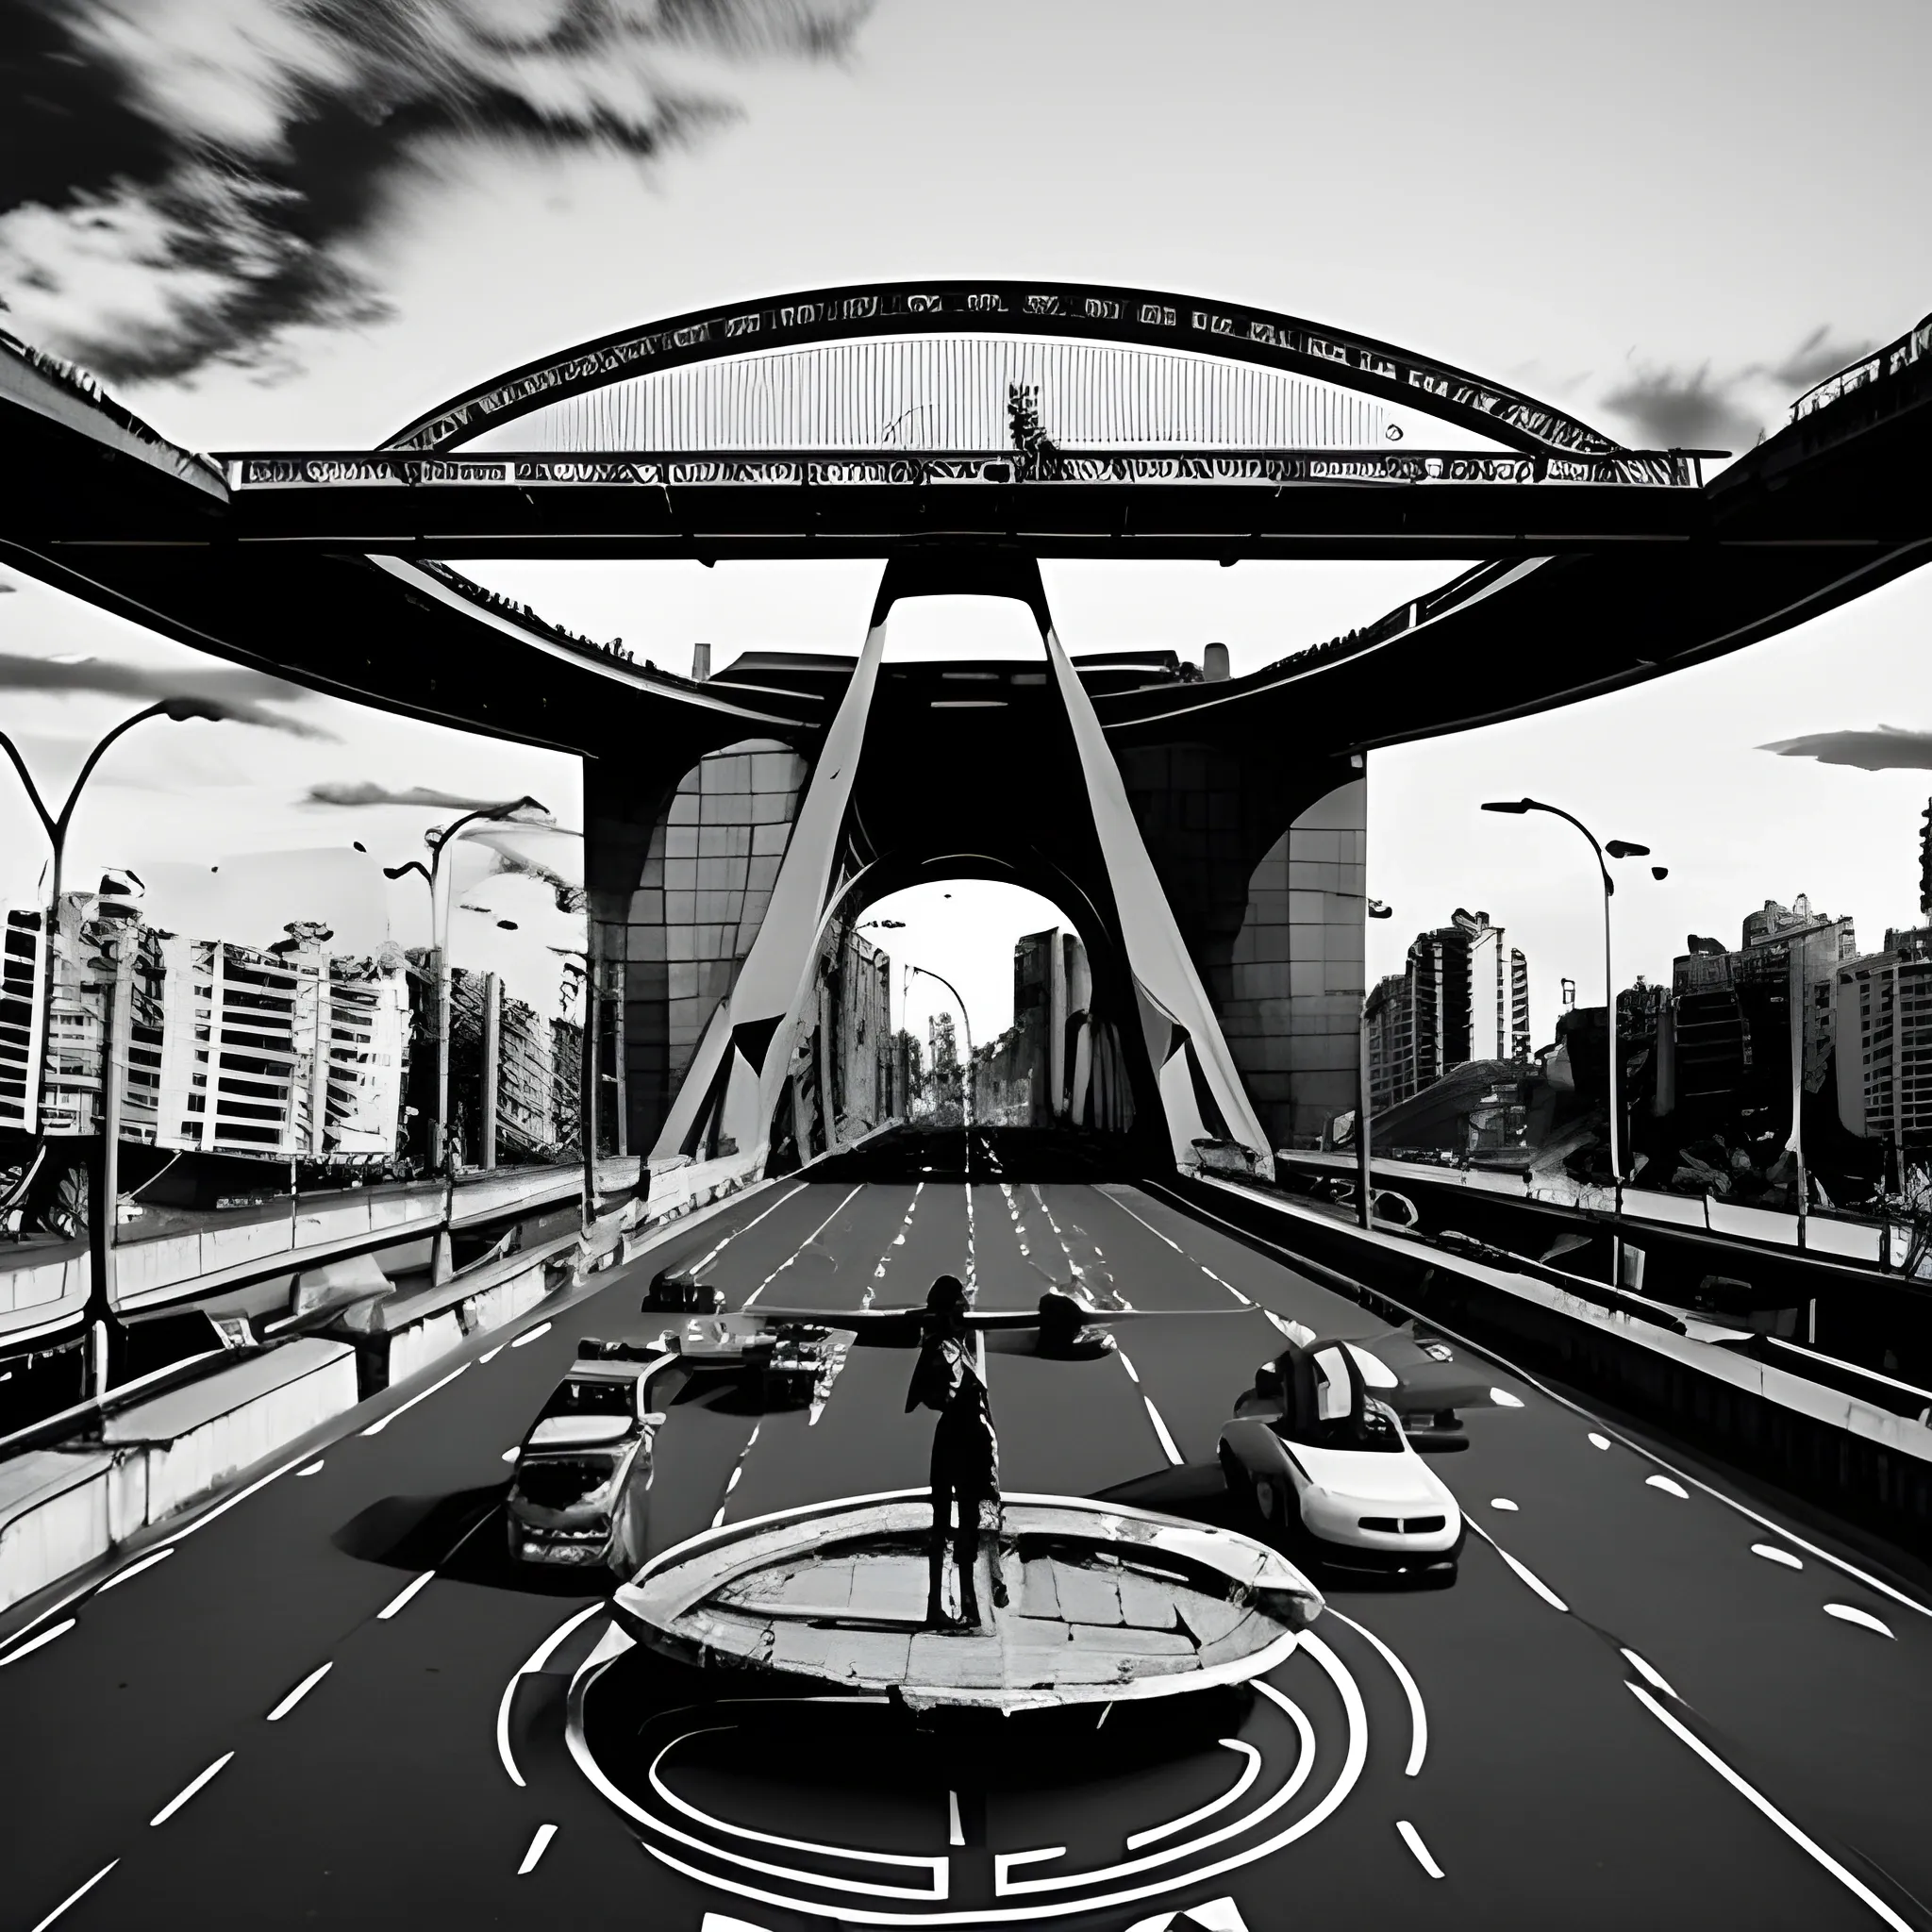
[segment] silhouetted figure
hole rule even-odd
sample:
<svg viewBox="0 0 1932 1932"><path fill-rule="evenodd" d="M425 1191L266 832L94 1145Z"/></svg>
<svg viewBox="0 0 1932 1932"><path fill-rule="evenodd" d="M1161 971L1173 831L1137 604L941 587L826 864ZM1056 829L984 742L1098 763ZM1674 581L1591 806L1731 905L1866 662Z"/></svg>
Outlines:
<svg viewBox="0 0 1932 1932"><path fill-rule="evenodd" d="M999 1506L997 1442L991 1414L978 1339L966 1321L968 1295L958 1278L943 1274L929 1291L921 1345L907 1400L908 1412L920 1406L938 1410L930 1466L933 1520L929 1547L928 1625L934 1628L972 1629L980 1624L974 1577L982 1512L989 1513L996 1536ZM950 1528L960 1591L960 1618L947 1620L941 1601L945 1546ZM994 1545L993 1604L1003 1607L1008 1598Z"/></svg>

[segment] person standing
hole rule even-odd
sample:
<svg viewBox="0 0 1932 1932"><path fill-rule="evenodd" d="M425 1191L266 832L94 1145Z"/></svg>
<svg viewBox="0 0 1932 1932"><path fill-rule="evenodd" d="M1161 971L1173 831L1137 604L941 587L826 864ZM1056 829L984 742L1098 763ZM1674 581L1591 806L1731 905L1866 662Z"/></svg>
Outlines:
<svg viewBox="0 0 1932 1932"><path fill-rule="evenodd" d="M968 1321L969 1296L957 1276L941 1275L929 1290L921 1344L907 1399L907 1412L922 1407L937 1410L930 1467L933 1521L928 1552L929 1576L926 1623L933 1629L975 1630L981 1623L974 1578L983 1515L996 1539L999 1522L998 1448L990 1407L981 1341ZM960 1616L947 1619L941 1603L945 1547L950 1531L959 1582ZM992 1553L992 1596L995 1607L1004 1607L1008 1596L994 1542Z"/></svg>

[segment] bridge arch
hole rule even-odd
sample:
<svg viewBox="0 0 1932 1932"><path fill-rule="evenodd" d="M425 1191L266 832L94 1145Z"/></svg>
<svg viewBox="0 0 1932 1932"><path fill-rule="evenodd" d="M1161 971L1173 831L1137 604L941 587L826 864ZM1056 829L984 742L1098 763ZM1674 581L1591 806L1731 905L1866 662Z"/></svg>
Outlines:
<svg viewBox="0 0 1932 1932"><path fill-rule="evenodd" d="M1066 282L941 280L845 286L696 310L616 332L511 370L446 401L397 432L385 448L425 453L460 447L500 425L557 404L655 374L815 345L943 338L968 342L995 338L1115 345L1293 375L1412 409L1514 449L1536 454L1602 454L1621 447L1602 433L1545 403L1435 358L1298 317L1165 291Z"/></svg>

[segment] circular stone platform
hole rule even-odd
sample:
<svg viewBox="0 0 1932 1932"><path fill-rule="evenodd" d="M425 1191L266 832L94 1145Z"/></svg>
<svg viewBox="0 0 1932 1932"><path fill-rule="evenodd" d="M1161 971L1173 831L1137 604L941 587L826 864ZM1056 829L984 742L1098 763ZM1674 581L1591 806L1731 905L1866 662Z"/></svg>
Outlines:
<svg viewBox="0 0 1932 1932"><path fill-rule="evenodd" d="M1251 1539L1149 1511L1066 1497L1008 1494L998 1554L1009 1603L994 1609L984 1553L976 1591L985 1616L980 1629L958 1635L924 1628L930 1501L924 1489L812 1506L715 1529L658 1556L616 1594L618 1622L643 1644L687 1662L760 1669L814 1678L857 1692L895 1692L910 1707L958 1707L1014 1710L1172 1695L1256 1677L1285 1660L1324 1605L1314 1586L1278 1553Z"/></svg>

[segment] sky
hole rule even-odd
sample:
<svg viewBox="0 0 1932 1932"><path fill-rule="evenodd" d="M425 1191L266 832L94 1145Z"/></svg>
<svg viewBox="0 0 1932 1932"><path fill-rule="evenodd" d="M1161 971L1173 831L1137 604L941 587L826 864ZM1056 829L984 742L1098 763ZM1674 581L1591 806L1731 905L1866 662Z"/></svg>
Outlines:
<svg viewBox="0 0 1932 1932"><path fill-rule="evenodd" d="M468 383L575 341L690 307L858 279L976 273L1120 281L1273 307L1405 344L1528 390L1633 443L1744 448L1805 386L1932 308L1932 258L1921 208L1932 141L1920 92L1932 17L1911 0L1853 0L1827 14L1778 1L1342 8L1211 0L1182 10L1133 1L733 1L705 42L669 40L657 9L612 9L588 50L556 35L563 0L450 0L301 15L273 0L163 0L126 15L97 0L40 0L61 65L60 129L0 160L0 326L87 362L164 433L195 449L369 444ZM1374 973L1457 906L1487 909L1529 954L1536 1034L1550 1037L1560 974L1600 996L1601 911L1582 841L1559 823L1482 816L1484 796L1546 795L1610 834L1652 844L1670 879L1634 873L1615 902L1618 974L1664 974L1690 930L1726 937L1769 895L1854 915L1866 945L1914 915L1926 758L1879 772L1757 749L1815 733L1932 730L1932 684L1922 660L1932 585L1923 572L1766 645L1563 711L1374 755L1369 888L1396 910L1370 927ZM315 806L315 784L425 785L457 796L534 795L580 824L570 761L286 691L263 708L331 736L242 724L142 725L92 781L75 839L87 863L147 862L171 913L279 928L297 890L346 932L409 931L421 905L348 865L352 839L387 863L417 850L433 808ZM1073 651L1227 641L1237 673L1368 620L1457 569L1457 565L1046 565L1059 635ZM692 642L857 651L877 565L565 566L465 565L562 622L683 670ZM53 773L131 705L126 691L58 691L44 661L81 655L181 679L209 663L17 579L0 601L0 656L42 661L32 681L0 669L0 720ZM459 945L536 985L549 969L542 891L482 858ZM0 783L0 893L30 891L39 847L9 783ZM973 927L1008 944L1033 915L987 902ZM567 837L533 835L526 851L568 876ZM936 623L894 648L924 654L961 647Z"/></svg>

